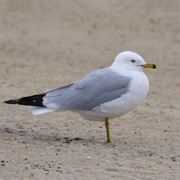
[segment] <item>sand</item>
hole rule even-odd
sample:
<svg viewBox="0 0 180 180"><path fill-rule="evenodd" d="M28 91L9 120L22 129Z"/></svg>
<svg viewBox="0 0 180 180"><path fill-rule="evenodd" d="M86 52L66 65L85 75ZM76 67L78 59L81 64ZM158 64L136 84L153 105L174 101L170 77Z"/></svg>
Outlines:
<svg viewBox="0 0 180 180"><path fill-rule="evenodd" d="M0 82L1 86L0 95L0 176L1 180L20 180L33 179L40 180L45 179L59 180L63 179L70 180L84 180L88 179L107 180L111 179L120 180L138 179L176 180L180 179L180 148L179 93L180 83L179 79L180 39L180 0L115 0L111 1L103 0L98 1L64 0L43 0L23 0L0 0ZM1 103L6 100L43 92L50 89L70 83L92 70L109 66L117 54L125 49L139 53L147 61L158 65L159 69L155 70L149 69L145 70L150 82L150 89L149 94L144 103L133 111L123 116L110 121L112 144L107 144L104 124L100 122L91 122L83 119L77 114L70 112L61 112L51 113L39 116L33 116L28 107L8 105Z"/></svg>

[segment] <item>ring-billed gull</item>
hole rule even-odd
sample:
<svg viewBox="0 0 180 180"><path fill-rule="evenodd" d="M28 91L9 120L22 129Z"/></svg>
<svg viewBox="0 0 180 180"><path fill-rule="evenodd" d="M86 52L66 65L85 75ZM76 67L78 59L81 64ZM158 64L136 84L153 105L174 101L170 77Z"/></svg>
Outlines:
<svg viewBox="0 0 180 180"><path fill-rule="evenodd" d="M31 106L32 114L37 115L59 110L68 110L77 112L81 115L86 119L94 121L105 121L106 132L107 136L107 142L110 143L109 122L108 120L121 116L129 112L138 106L145 98L148 93L149 87L149 82L147 76L143 73L143 68L150 68L154 69L158 67L154 64L146 63L141 56L133 52L126 51L117 55L112 65L106 68L93 71L85 75L81 78L71 84L54 89L41 94L14 99L6 101L3 103L11 104L15 104Z"/></svg>

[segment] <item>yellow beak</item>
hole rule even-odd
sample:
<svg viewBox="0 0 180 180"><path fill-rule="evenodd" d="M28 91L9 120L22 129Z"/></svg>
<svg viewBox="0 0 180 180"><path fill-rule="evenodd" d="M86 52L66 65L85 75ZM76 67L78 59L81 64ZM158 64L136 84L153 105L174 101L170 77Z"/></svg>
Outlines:
<svg viewBox="0 0 180 180"><path fill-rule="evenodd" d="M149 63L144 64L146 65L142 65L142 67L147 68L157 69L158 68L155 64Z"/></svg>

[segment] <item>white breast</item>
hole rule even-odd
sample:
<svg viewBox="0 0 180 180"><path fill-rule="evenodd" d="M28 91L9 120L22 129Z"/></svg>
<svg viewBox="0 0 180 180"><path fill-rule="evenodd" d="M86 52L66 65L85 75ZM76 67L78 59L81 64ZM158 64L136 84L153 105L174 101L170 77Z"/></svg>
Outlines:
<svg viewBox="0 0 180 180"><path fill-rule="evenodd" d="M81 115L87 119L95 121L102 121L107 117L111 119L121 116L127 113L135 108L142 103L148 93L149 87L149 82L144 72L138 72L136 71L131 73L127 75L133 78L132 79L130 83L128 92L120 97L120 98L114 100L100 105L100 106L95 108L91 111L87 111L81 112Z"/></svg>

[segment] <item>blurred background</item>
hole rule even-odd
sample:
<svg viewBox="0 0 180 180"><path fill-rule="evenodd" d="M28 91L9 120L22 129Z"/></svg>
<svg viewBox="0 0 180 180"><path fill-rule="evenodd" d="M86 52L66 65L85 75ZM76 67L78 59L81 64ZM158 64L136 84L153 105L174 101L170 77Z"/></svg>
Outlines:
<svg viewBox="0 0 180 180"><path fill-rule="evenodd" d="M1 86L0 95L1 102L9 99L38 93L73 82L85 74L95 69L107 67L111 64L118 53L127 50L137 52L148 62L156 64L159 68L155 70L145 70L150 82L150 92L143 105L136 110L122 117L122 121L111 121L114 129L112 138L116 147L109 156L109 166L117 170L104 171L108 162L101 160L111 152L112 147L109 149L102 144L94 144L88 141L88 146L70 146L76 152L81 152L78 156L72 152L64 145L63 159L57 159L54 153L60 142L53 141L55 134L58 134L58 138L69 137L83 137L85 142L93 136L97 141L102 142L104 136L99 136L105 132L100 126L90 122L80 121L80 117L70 113L57 113L41 116L32 116L28 108L19 106L8 106L0 103L0 131L3 140L0 145L3 156L11 162L5 171L14 173L14 177L20 172L27 176L23 168L30 164L43 163L54 158L58 162L63 165L65 174L72 179L72 175L79 166L81 170L74 174L88 174L90 178L107 179L127 177L127 179L142 178L157 179L160 175L160 179L178 179L178 166L174 161L179 162L178 157L179 148L178 140L179 124L180 52L180 0L174 0L91 0L0 0L0 82ZM88 159L83 159L89 153L88 149L96 151L96 155L92 154L91 164L86 164L88 171L82 164ZM14 129L18 133L12 133L9 140L9 134L3 132L2 127ZM21 160L28 153L32 161L25 163ZM21 141L30 144L31 148L27 151ZM45 179L41 171L37 171L39 179ZM19 129L25 131L25 136L18 135ZM65 169L74 166L70 174ZM37 135L41 141L36 141L32 138ZM95 163L100 164L99 168L91 166ZM115 152L120 157L122 161L116 159ZM44 156L39 156L40 152L44 152ZM55 180L56 172L52 172ZM149 156L151 149L153 156ZM30 172L36 174L35 169ZM138 175L140 170L143 175ZM16 162L16 168L12 165ZM44 140L48 145L44 145Z"/></svg>
<svg viewBox="0 0 180 180"><path fill-rule="evenodd" d="M54 0L50 1L46 0L31 1L11 0L1 0L0 10L1 20L1 45L1 57L0 61L2 82L15 86L21 82L26 81L25 93L31 87L32 94L38 88L32 89L30 83L38 84L38 80L43 83L37 85L40 89L70 82L82 75L94 69L105 67L110 65L119 52L127 50L133 51L139 53L147 61L155 63L159 66L158 75L152 77L153 84L155 84L160 88L167 88L172 87L171 92L176 93L177 83L179 52L179 0L154 0L150 1L146 0L132 0L94 1L84 1L78 0L58 1ZM165 80L165 86L159 83ZM155 73L147 71L148 74ZM27 77L30 82L28 86Z"/></svg>

